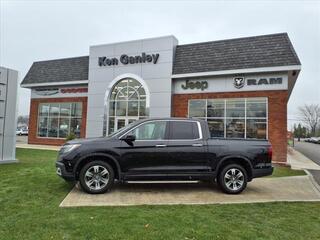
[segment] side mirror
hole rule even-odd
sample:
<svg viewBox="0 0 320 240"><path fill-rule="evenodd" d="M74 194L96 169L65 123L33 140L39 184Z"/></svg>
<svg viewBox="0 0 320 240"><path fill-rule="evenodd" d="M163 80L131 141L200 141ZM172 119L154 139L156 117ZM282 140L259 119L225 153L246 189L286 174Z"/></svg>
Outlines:
<svg viewBox="0 0 320 240"><path fill-rule="evenodd" d="M136 138L135 135L129 135L131 134L127 135L124 137L120 139L123 140L127 142L131 142L135 141Z"/></svg>

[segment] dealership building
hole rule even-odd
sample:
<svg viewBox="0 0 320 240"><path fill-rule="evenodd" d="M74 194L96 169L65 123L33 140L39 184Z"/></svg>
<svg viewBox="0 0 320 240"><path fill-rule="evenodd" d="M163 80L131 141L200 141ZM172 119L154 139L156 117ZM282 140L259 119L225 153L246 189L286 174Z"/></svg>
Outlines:
<svg viewBox="0 0 320 240"><path fill-rule="evenodd" d="M29 133L28 142L32 144L43 144L62 145L69 134L74 134L78 137L94 137L105 136L126 125L139 119L158 117L193 117L207 120L212 138L268 139L272 143L274 162L286 162L287 144L287 103L301 69L300 62L286 33L205 42L179 45L178 40L173 36L168 36L116 43L90 46L89 56L67 58L34 62L20 85L31 90Z"/></svg>

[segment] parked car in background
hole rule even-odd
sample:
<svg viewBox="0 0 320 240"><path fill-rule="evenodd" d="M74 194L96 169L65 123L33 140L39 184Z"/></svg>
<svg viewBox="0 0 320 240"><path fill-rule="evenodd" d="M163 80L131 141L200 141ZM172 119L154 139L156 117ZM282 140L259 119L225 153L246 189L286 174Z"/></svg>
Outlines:
<svg viewBox="0 0 320 240"><path fill-rule="evenodd" d="M320 137L317 137L315 138L313 143L315 143L320 144Z"/></svg>
<svg viewBox="0 0 320 240"><path fill-rule="evenodd" d="M146 180L206 180L212 182L216 181L224 193L235 194L242 192L253 178L271 175L273 171L272 162L272 149L268 140L211 138L207 122L203 120L174 118L166 118L164 119L154 119L140 120L128 125L107 137L88 139L80 139L69 141L61 148L56 165L56 173L67 181L79 181L83 190L89 193L103 193L110 190L116 178L118 182Z"/></svg>
<svg viewBox="0 0 320 240"><path fill-rule="evenodd" d="M27 136L28 134L28 129L26 128L17 128L16 133L16 135L22 136L23 135Z"/></svg>
<svg viewBox="0 0 320 240"><path fill-rule="evenodd" d="M312 138L307 138L304 140L305 142L314 143L320 144L320 137L310 137Z"/></svg>

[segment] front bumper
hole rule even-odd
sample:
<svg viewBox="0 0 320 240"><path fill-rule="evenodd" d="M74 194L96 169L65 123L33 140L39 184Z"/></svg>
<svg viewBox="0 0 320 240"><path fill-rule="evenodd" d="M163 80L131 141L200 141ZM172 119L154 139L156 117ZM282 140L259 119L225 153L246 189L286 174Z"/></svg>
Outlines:
<svg viewBox="0 0 320 240"><path fill-rule="evenodd" d="M56 171L57 175L58 175L67 181L75 181L75 178L73 173L71 172L66 171L66 169L64 163L60 162L56 162Z"/></svg>
<svg viewBox="0 0 320 240"><path fill-rule="evenodd" d="M273 167L269 167L267 168L253 169L252 174L252 178L256 178L266 176L272 175L273 171Z"/></svg>

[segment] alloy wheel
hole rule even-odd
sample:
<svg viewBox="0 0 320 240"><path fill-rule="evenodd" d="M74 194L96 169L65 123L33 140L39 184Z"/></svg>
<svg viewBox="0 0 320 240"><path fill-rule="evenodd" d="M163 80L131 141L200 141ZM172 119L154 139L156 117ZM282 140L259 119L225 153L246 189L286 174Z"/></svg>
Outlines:
<svg viewBox="0 0 320 240"><path fill-rule="evenodd" d="M240 169L234 168L232 168L225 172L224 179L225 185L228 189L232 191L236 191L240 189L243 186L244 182L244 175Z"/></svg>
<svg viewBox="0 0 320 240"><path fill-rule="evenodd" d="M104 166L98 165L94 165L87 169L84 176L85 184L92 190L100 190L102 189L108 184L109 180L109 171Z"/></svg>

